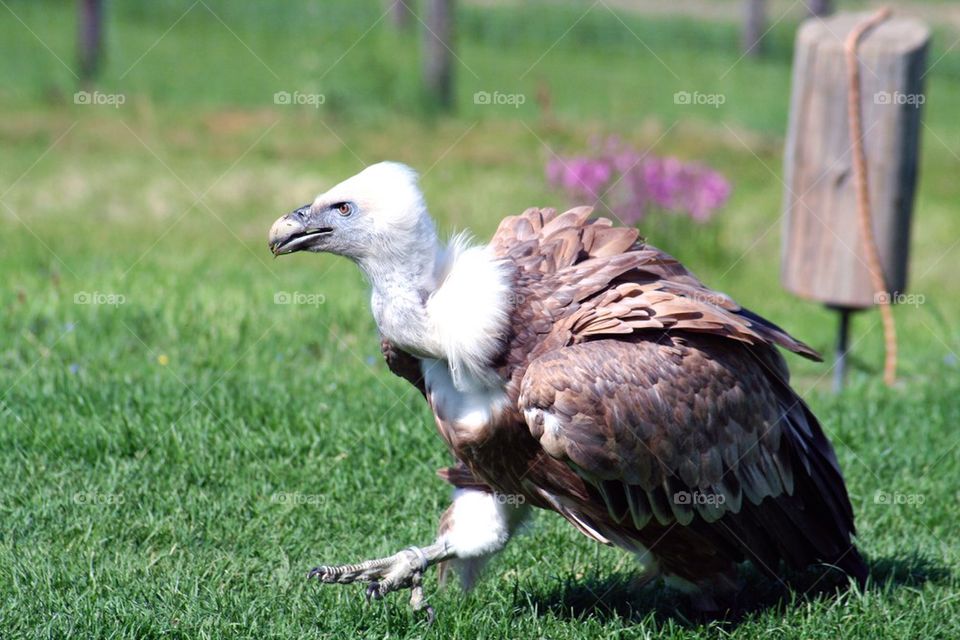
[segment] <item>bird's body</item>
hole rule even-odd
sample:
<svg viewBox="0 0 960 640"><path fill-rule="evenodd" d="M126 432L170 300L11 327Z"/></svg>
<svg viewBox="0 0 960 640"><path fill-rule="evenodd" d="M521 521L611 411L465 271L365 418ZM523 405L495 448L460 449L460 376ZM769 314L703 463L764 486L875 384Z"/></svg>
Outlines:
<svg viewBox="0 0 960 640"><path fill-rule="evenodd" d="M469 247L460 239L443 248L420 217L404 217L398 227L421 230L408 246L383 248L393 264L411 262L410 272L370 264L373 253L353 256L372 282L374 311L389 366L423 391L435 415L437 428L458 463L442 474L457 487L453 504L442 519L435 560L452 560L470 581L486 558L503 547L531 506L558 512L589 538L636 552L649 572L659 572L692 590L731 589L736 563L750 559L763 571L776 575L782 562L800 568L819 561L837 566L861 581L867 570L852 543L853 514L835 455L814 416L789 385L787 368L777 346L814 358L817 354L779 328L705 286L674 259L639 239L636 230L616 227L582 207L557 216L553 210L532 209L503 221L489 245ZM407 188L396 165L374 165L390 182L391 196ZM272 233L272 247L277 254L303 235ZM336 205L342 185L316 200L312 207ZM320 577L339 582L352 573L324 567Z"/></svg>

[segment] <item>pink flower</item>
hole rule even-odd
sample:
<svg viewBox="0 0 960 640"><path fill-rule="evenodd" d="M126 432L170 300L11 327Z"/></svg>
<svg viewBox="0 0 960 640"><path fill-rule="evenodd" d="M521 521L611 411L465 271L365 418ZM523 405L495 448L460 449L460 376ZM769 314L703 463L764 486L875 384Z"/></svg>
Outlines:
<svg viewBox="0 0 960 640"><path fill-rule="evenodd" d="M700 163L686 163L676 157L658 157L645 154L626 146L618 138L612 137L604 141L594 141L594 155L550 158L545 169L549 183L564 190L570 198L595 202L600 201L627 224L636 224L652 209L658 209L666 213L689 215L694 221L705 222L728 201L732 191L729 181L718 172Z"/></svg>

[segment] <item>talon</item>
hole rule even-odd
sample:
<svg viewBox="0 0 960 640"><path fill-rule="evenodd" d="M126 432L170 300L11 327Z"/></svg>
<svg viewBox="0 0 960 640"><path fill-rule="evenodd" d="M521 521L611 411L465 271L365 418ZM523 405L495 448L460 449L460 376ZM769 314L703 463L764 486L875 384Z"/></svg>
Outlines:
<svg viewBox="0 0 960 640"><path fill-rule="evenodd" d="M426 622L428 626L432 626L435 621L436 617L435 611L433 607L429 604L424 607L426 614Z"/></svg>
<svg viewBox="0 0 960 640"><path fill-rule="evenodd" d="M308 579L315 578L324 583L350 584L359 582L367 584L364 593L367 602L382 599L386 594L403 589L411 589L410 605L415 611L426 610L428 622L432 623L435 618L435 612L424 600L422 581L424 571L434 564L449 559L453 555L444 541L423 548L412 547L383 558L365 561L360 563L331 566L321 565L310 570L307 575Z"/></svg>
<svg viewBox="0 0 960 640"><path fill-rule="evenodd" d="M307 579L316 578L322 582L326 582L329 574L329 568L325 566L318 566L310 570L307 575Z"/></svg>

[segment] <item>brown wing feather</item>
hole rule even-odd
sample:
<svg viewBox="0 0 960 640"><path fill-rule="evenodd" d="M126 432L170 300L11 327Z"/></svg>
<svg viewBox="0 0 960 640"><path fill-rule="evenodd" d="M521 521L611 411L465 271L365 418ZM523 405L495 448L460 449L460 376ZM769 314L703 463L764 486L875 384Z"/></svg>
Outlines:
<svg viewBox="0 0 960 640"><path fill-rule="evenodd" d="M548 349L559 343L574 343L607 335L621 335L647 330L691 331L716 334L752 345L774 344L814 360L821 359L816 352L772 323L741 307L725 294L709 289L671 256L639 240L636 229L616 227L607 219L587 219L592 209L582 206L559 215L550 209L529 209L521 215L505 218L490 243L497 255L512 260L518 271L518 290L529 303L519 314L525 321L550 321L552 337L542 346ZM530 351L535 357L543 352L534 348Z"/></svg>
<svg viewBox="0 0 960 640"><path fill-rule="evenodd" d="M555 350L532 363L524 376L519 399L521 410L539 409L549 416L530 425L531 431L549 454L572 465L584 478L603 489L602 483L614 481L624 484L645 501L630 515L639 528L655 517L661 524L690 523L696 510L710 522L730 510L738 510L744 496L754 502L783 493L783 483L775 469L764 466L764 457L775 457L790 473L790 462L784 451L777 399L756 367L730 353L728 346L711 341L712 356L690 344L706 341L695 337L690 340L666 337L662 342L643 340L632 342L602 340ZM717 497L700 505L674 500L672 489ZM617 512L623 505L607 504ZM653 510L641 507L649 503Z"/></svg>
<svg viewBox="0 0 960 640"><path fill-rule="evenodd" d="M695 334L682 337L665 334L659 340L600 340L554 350L532 363L523 378L518 402L532 433L547 453L570 466L597 490L613 526L632 525L638 532L651 525L682 525L726 542L726 546L774 571L780 558L800 567L820 560L839 563L856 576L863 572L862 562L851 545L852 513L832 450L809 411L793 393L786 395L744 345ZM587 512L596 505L582 505Z"/></svg>

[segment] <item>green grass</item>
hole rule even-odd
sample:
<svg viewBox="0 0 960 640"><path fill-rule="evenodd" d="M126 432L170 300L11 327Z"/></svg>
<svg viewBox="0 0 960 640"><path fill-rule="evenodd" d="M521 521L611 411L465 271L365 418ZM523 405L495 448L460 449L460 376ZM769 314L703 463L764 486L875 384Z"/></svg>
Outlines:
<svg viewBox="0 0 960 640"><path fill-rule="evenodd" d="M769 59L738 61L733 25L620 16L680 77L675 79L608 11L592 11L525 76L519 78L584 9L561 9L544 17L530 9L465 7L461 54L477 77L461 67L458 116L439 116L424 109L415 80L415 42L377 28L323 78L319 77L379 15L376 3L340 3L311 14L306 3L209 3L237 38L200 4L124 75L191 3L112 3L110 58L101 89L129 97L120 109L73 105L73 76L9 14L0 26L0 479L0 637L402 637L577 638L640 637L950 638L960 635L960 564L955 537L960 491L960 361L960 286L956 283L960 148L960 54L952 50L932 72L913 243L911 291L924 295L924 305L897 307L901 352L900 383L892 390L881 385L882 340L875 312L854 320L855 354L849 388L839 396L828 394L829 367L791 358L796 382L830 433L844 468L874 579L866 592L791 594L751 573L741 620L698 622L673 592L631 587L632 559L617 550L596 547L557 518L544 514L493 563L475 592L439 591L432 575L426 588L440 615L432 629L408 612L403 594L366 606L359 588L317 586L303 577L317 563L355 560L430 541L449 493L433 472L449 461L421 398L382 366L364 283L352 265L323 255L270 259L264 236L273 219L369 161L394 157L420 168L430 206L445 230L469 227L485 238L501 217L534 204L567 204L543 183L546 150L580 151L592 136L616 133L636 144L713 163L735 181L734 199L715 224L721 249L706 253L680 235L650 239L677 254L707 281L827 352L835 331L833 314L787 295L778 284L780 184L778 174L789 81L790 24L777 25ZM72 60L72 3L7 3L64 61ZM722 91L729 97L722 109L683 111L671 102L674 90ZM476 90L520 91L531 97L519 110L482 109L470 100ZM329 100L320 110L273 105L275 90L323 91ZM283 291L324 297L316 306L274 304ZM543 115L532 98L541 84L551 88L553 116ZM95 294L123 296L121 304L78 304L76 295ZM931 59L946 51L957 34L942 33ZM904 504L878 502L878 492L895 496Z"/></svg>

